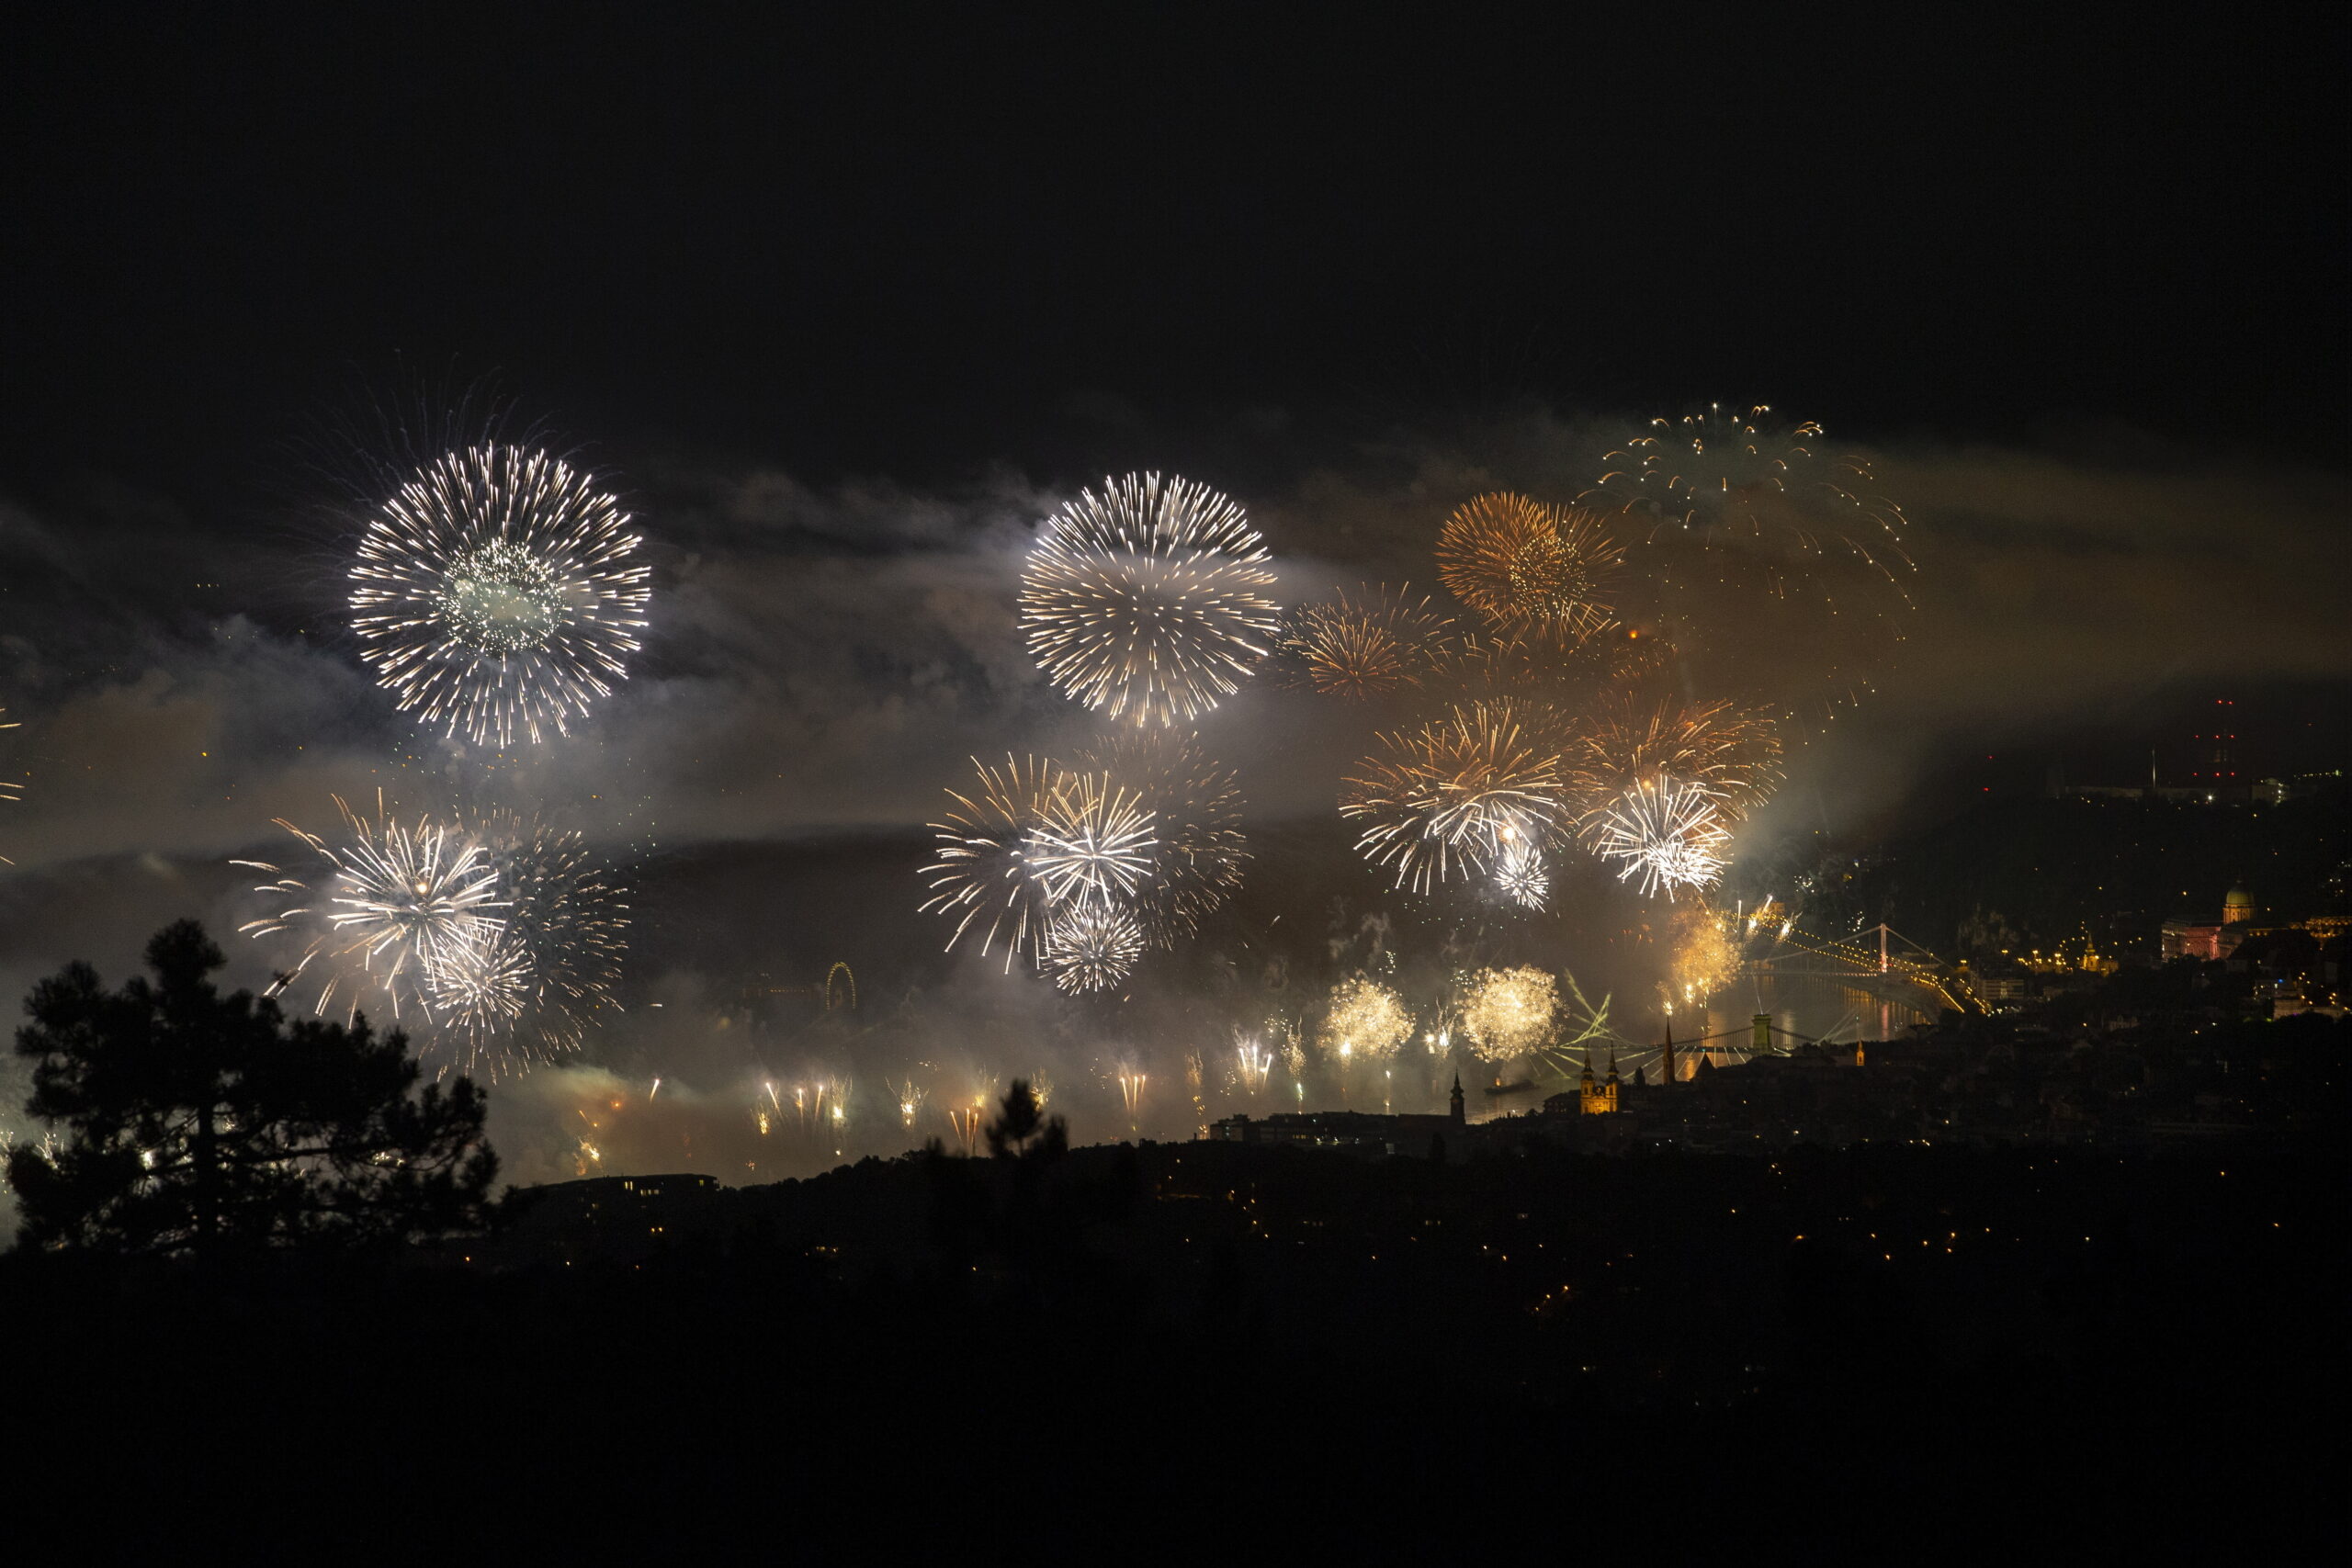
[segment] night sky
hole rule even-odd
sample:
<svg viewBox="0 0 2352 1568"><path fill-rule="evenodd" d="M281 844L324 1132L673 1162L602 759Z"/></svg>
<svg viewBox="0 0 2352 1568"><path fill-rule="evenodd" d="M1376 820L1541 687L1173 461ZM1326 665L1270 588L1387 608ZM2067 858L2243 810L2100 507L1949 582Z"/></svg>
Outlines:
<svg viewBox="0 0 2352 1568"><path fill-rule="evenodd" d="M2263 714L2267 768L2335 765L2352 668L2344 585L2343 20L2333 7L2228 12L2188 28L2112 9L1843 7L1520 12L1079 8L948 20L910 9L560 6L17 8L0 29L0 646L1 763L31 785L1 817L0 992L79 955L119 974L163 919L248 919L225 859L267 842L277 815L322 825L328 792L424 786L464 761L390 710L341 631L340 430L369 408L437 404L477 386L609 479L639 519L655 569L654 626L634 679L575 740L504 765L504 778L649 867L634 998L729 995L749 950L798 976L852 940L878 976L937 944L904 858L878 857L843 939L814 930L776 855L817 833L911 834L972 752L1054 747L1075 722L1021 651L1011 601L1030 531L1079 485L1128 468L1175 468L1234 493L1269 537L1289 593L1417 573L1444 511L1478 488L1566 483L1607 422L1767 400L1870 455L1911 514L1923 588L1911 640L1871 704L1799 757L1786 798L1810 827L1866 826L1952 786L1959 758L2020 749L2097 774L2223 691ZM1210 737L1271 822L1322 812L1348 740L1252 692ZM667 1047L649 1033L614 1046L639 1068Z"/></svg>

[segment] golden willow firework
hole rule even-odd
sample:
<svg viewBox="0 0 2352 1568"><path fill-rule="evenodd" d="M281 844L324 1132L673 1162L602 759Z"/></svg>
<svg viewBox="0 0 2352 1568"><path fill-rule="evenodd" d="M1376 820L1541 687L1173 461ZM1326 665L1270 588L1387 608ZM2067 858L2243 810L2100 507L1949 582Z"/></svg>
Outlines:
<svg viewBox="0 0 2352 1568"><path fill-rule="evenodd" d="M268 992L277 995L311 978L320 984L314 1010L324 1014L340 987L357 1004L357 990L379 986L396 1018L404 998L429 1004L434 974L472 957L479 946L496 939L508 906L499 893L496 871L480 843L426 817L404 823L390 813L379 795L374 818L362 817L335 796L346 832L335 845L283 819L277 820L322 863L305 880L271 863L241 860L232 863L270 874L278 879L255 890L280 903L276 912L239 927L256 940L291 932L305 941L292 969L279 975Z"/></svg>
<svg viewBox="0 0 2352 1568"><path fill-rule="evenodd" d="M1362 1060L1384 1060L1393 1055L1414 1030L1414 1016L1396 991L1361 974L1344 980L1334 987L1328 1009L1317 1031L1317 1044L1326 1059L1344 1065Z"/></svg>
<svg viewBox="0 0 2352 1568"><path fill-rule="evenodd" d="M1101 775L1111 787L1131 791L1155 819L1157 838L1153 875L1132 895L1132 908L1151 943L1167 950L1197 932L1200 921L1223 905L1240 886L1249 853L1239 825L1241 806L1235 774L1174 732L1124 729L1079 753L1077 763L1086 773Z"/></svg>
<svg viewBox="0 0 2352 1568"><path fill-rule="evenodd" d="M1193 721L1234 694L1264 656L1276 625L1276 606L1262 592L1273 583L1267 549L1238 504L1205 486L1154 473L1105 480L1102 491L1086 491L1045 524L1024 571L1019 604L1031 652L1057 686L1092 709L1141 727Z"/></svg>
<svg viewBox="0 0 2352 1568"><path fill-rule="evenodd" d="M1610 590L1623 562L1623 552L1609 537L1601 518L1578 509L1550 507L1516 494L1498 492L1478 496L1457 509L1445 524L1437 545L1438 568L1444 585L1495 630L1510 634L1537 634L1572 642L1604 628L1611 619Z"/></svg>
<svg viewBox="0 0 2352 1568"><path fill-rule="evenodd" d="M1781 779L1781 744L1773 719L1725 701L1687 702L1670 697L1650 702L1612 692L1572 726L1565 758L1570 785L1586 808L1587 828L1596 827L1607 809L1639 782L1667 775L1704 787L1725 819L1735 821L1768 799Z"/></svg>
<svg viewBox="0 0 2352 1568"><path fill-rule="evenodd" d="M471 942L427 969L427 998L437 1021L430 1048L469 1073L493 1077L575 1051L600 1012L618 1006L612 995L620 975L628 919L622 892L580 834L499 811L470 826L470 836L495 877L499 920Z"/></svg>
<svg viewBox="0 0 2352 1568"><path fill-rule="evenodd" d="M1459 1011L1461 1026L1476 1053L1486 1060L1500 1062L1531 1054L1544 1045L1550 1037L1558 1006L1557 989L1552 976L1538 967L1523 966L1507 969L1484 969L1473 977L1463 995Z"/></svg>
<svg viewBox="0 0 2352 1568"><path fill-rule="evenodd" d="M1671 899L1683 888L1703 889L1721 877L1729 834L1721 821L1713 795L1702 785L1663 776L1639 782L1602 812L1589 839L1596 854L1615 866L1620 882L1635 882L1644 895L1651 897L1662 891Z"/></svg>
<svg viewBox="0 0 2352 1568"><path fill-rule="evenodd" d="M1285 616L1278 642L1292 684L1351 701L1378 700L1420 684L1442 659L1454 639L1453 622L1431 609L1427 598L1413 599L1409 586L1395 590L1385 585L1336 593L1329 600L1298 607Z"/></svg>
<svg viewBox="0 0 2352 1568"><path fill-rule="evenodd" d="M1143 954L1146 944L1143 926L1132 910L1102 900L1086 900L1056 913L1047 923L1041 944L1040 962L1061 990L1076 995L1102 992L1124 984Z"/></svg>
<svg viewBox="0 0 2352 1568"><path fill-rule="evenodd" d="M404 710L447 734L503 747L562 732L626 676L625 656L637 650L649 595L649 568L631 563L640 543L615 499L566 463L543 452L492 444L451 453L429 465L380 506L361 538L350 602L363 658Z"/></svg>
<svg viewBox="0 0 2352 1568"><path fill-rule="evenodd" d="M1561 831L1568 817L1557 755L1524 706L1506 699L1457 705L1446 718L1413 731L1381 736L1381 752L1365 760L1346 784L1340 807L1343 816L1364 824L1357 846L1372 863L1393 871L1396 886L1423 892L1457 875L1482 876L1510 842L1539 843Z"/></svg>
<svg viewBox="0 0 2352 1568"><path fill-rule="evenodd" d="M970 795L948 790L954 808L931 828L937 836L936 860L921 871L933 893L920 908L955 917L957 922L945 945L949 950L978 924L984 954L1002 937L1006 971L1042 937L1049 909L1045 886L1032 872L1027 857L1030 835L1044 825L1065 782L1065 771L1048 760L1007 757L1001 769L974 761L978 784Z"/></svg>

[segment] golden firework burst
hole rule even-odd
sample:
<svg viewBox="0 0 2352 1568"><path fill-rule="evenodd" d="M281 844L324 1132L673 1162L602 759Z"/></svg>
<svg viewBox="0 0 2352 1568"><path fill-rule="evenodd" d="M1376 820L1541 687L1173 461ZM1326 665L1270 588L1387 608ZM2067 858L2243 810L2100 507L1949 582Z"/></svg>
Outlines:
<svg viewBox="0 0 2352 1568"><path fill-rule="evenodd" d="M1412 599L1409 585L1396 590L1385 586L1337 593L1329 600L1300 607L1286 618L1279 647L1295 668L1294 682L1322 694L1351 700L1374 700L1419 684L1444 654L1453 637L1453 622L1431 609L1427 598Z"/></svg>
<svg viewBox="0 0 2352 1568"><path fill-rule="evenodd" d="M1447 520L1436 546L1440 574L1447 588L1498 632L1546 633L1577 640L1608 626L1611 617L1611 587L1624 557L1598 515L1577 508L1551 507L1514 493L1492 492L1466 502Z"/></svg>
<svg viewBox="0 0 2352 1568"><path fill-rule="evenodd" d="M1395 869L1396 886L1421 892L1457 874L1478 876L1512 843L1538 844L1560 831L1569 815L1556 749L1540 715L1524 705L1506 699L1458 705L1442 719L1412 731L1380 736L1381 753L1365 760L1347 784L1340 807L1343 816L1365 823L1357 846L1374 865Z"/></svg>

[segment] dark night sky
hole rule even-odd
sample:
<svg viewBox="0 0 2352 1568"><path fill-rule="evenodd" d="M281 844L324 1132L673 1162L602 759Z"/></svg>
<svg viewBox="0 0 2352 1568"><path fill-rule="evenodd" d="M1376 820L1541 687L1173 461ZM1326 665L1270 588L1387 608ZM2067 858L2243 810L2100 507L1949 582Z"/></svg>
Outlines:
<svg viewBox="0 0 2352 1568"><path fill-rule="evenodd" d="M1525 393L1573 407L1760 395L1838 415L1848 434L2013 436L2089 422L2334 457L2342 425L2341 19L2327 8L2237 11L2187 30L2094 8L1713 7L1555 14L1351 7L1269 17L1261 7L1068 8L955 19L888 8L534 6L22 8L6 40L1 473L33 491L91 469L199 487L243 479L337 366L463 363L604 440L757 453L817 479L863 470L927 478L1003 458L1085 473L1093 458L1071 400L1110 393L1174 432L1263 404L1374 419Z"/></svg>
<svg viewBox="0 0 2352 1568"><path fill-rule="evenodd" d="M1763 399L1865 452L1911 515L1918 606L1871 701L1802 751L1749 848L1826 829L1860 840L1976 781L1980 755L2096 778L2222 693L2241 696L2260 768L2339 763L2352 745L2352 624L2346 621L2341 9L2231 9L2190 31L2112 7L1433 8L1088 7L933 13L873 6L241 6L13 7L0 28L0 776L30 780L1 825L0 997L79 955L119 976L162 921L192 911L222 931L253 915L249 876L224 863L280 841L272 817L330 827L329 795L389 787L413 809L483 779L590 834L637 888L628 1014L580 1070L660 1074L737 1120L741 1049L709 1021L750 971L810 976L846 953L880 993L937 982L959 1029L986 1010L1011 1040L1079 1039L1034 980L939 956L908 849L974 754L1077 744L1091 721L1044 687L1011 609L1033 529L1080 483L1136 468L1182 470L1242 499L1274 551L1286 600L1366 580L1428 581L1438 520L1480 489L1572 496L1627 421ZM343 628L350 530L322 502L320 432L356 406L483 378L611 481L643 525L655 583L651 630L626 683L578 735L494 764L421 732L370 684ZM1302 821L1334 834L1333 783L1365 744L1357 728L1259 682L1203 726L1272 844ZM516 1173L548 1175L571 1078L545 1073L500 1102ZM899 844L886 865L807 841L846 830ZM1102 1089L1090 1039L1054 1068Z"/></svg>

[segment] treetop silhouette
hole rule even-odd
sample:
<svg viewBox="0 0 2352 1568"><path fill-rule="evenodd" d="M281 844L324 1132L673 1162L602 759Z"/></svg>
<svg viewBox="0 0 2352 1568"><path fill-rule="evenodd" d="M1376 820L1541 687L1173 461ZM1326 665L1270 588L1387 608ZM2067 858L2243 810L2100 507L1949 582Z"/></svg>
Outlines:
<svg viewBox="0 0 2352 1568"><path fill-rule="evenodd" d="M66 1134L53 1152L24 1146L10 1154L7 1174L21 1205L20 1240L28 1246L203 1257L298 1243L373 1246L408 1244L480 1225L498 1161L482 1138L487 1100L468 1077L417 1089L421 1073L401 1032L379 1037L362 1016L345 1022L285 1019L277 1004L242 990L224 998L208 977L226 961L198 923L183 919L154 936L144 955L154 978L135 977L108 992L91 965L76 961L33 987L16 1049L35 1063L28 1112Z"/></svg>

